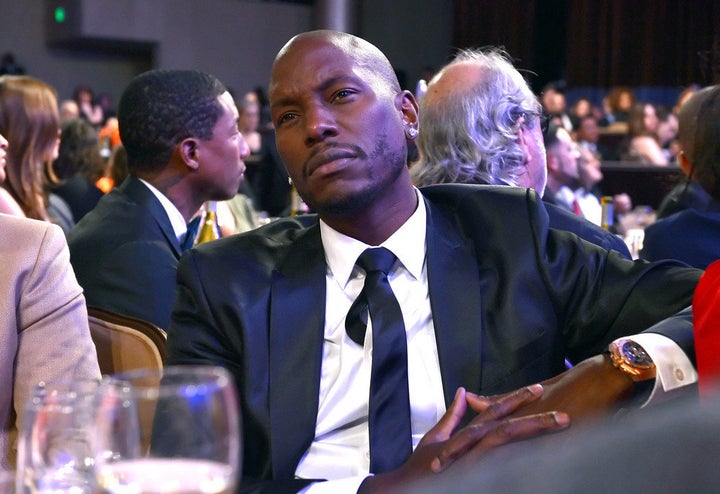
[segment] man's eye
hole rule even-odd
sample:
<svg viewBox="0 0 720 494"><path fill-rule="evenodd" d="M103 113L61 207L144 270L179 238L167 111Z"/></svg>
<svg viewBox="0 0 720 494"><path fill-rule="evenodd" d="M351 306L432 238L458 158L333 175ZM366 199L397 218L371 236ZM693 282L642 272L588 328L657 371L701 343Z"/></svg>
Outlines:
<svg viewBox="0 0 720 494"><path fill-rule="evenodd" d="M279 117L277 121L278 125L280 125L296 118L296 115L293 113L285 113Z"/></svg>
<svg viewBox="0 0 720 494"><path fill-rule="evenodd" d="M338 91L333 95L331 101L335 101L347 98L349 96L356 93L354 91L347 89L343 89Z"/></svg>

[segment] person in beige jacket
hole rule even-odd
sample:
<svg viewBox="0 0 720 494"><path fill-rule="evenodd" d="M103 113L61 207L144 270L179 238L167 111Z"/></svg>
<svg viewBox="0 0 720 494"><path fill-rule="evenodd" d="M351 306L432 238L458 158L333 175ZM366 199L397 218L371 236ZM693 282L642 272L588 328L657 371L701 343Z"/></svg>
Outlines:
<svg viewBox="0 0 720 494"><path fill-rule="evenodd" d="M0 427L0 470L15 468L10 458L14 458L13 432L22 419L23 409L34 386L41 381L49 382L61 379L89 379L101 378L95 348L90 336L85 300L69 261L69 253L63 232L59 227L47 222L0 214ZM0 164L0 182L4 176L3 170L6 141L0 138Z"/></svg>

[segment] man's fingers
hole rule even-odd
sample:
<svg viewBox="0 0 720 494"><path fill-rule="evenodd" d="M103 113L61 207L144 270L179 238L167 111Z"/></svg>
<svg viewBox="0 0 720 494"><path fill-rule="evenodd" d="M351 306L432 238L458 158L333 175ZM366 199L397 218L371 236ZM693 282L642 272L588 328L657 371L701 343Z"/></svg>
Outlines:
<svg viewBox="0 0 720 494"><path fill-rule="evenodd" d="M466 393L465 388L458 388L452 404L437 424L424 435L418 446L446 440L450 437L461 422L467 410Z"/></svg>
<svg viewBox="0 0 720 494"><path fill-rule="evenodd" d="M543 387L539 384L533 384L510 393L490 398L491 403L484 408L473 421L473 423L486 422L500 419L512 413L522 406L537 400L543 393ZM472 405L470 407L476 408Z"/></svg>
<svg viewBox="0 0 720 494"><path fill-rule="evenodd" d="M470 452L474 455L478 455L490 449L510 442L533 437L545 432L563 429L569 425L570 420L568 414L557 412L547 412L545 413L497 421L474 423L457 432L443 447L437 457L431 463L431 469L435 472L440 472L457 460Z"/></svg>

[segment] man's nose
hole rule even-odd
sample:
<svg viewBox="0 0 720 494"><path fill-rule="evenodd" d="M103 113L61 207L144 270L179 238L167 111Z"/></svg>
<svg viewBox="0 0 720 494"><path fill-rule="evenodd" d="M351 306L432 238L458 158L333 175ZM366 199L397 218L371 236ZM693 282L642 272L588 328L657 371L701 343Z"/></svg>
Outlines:
<svg viewBox="0 0 720 494"><path fill-rule="evenodd" d="M306 144L311 145L324 140L329 137L337 135L337 125L333 116L329 110L321 107L311 109L306 114Z"/></svg>

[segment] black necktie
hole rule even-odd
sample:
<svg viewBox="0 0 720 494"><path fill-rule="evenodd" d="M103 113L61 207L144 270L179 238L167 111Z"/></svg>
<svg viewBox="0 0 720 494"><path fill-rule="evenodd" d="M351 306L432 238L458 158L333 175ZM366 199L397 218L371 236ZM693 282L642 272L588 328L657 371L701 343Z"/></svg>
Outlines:
<svg viewBox="0 0 720 494"><path fill-rule="evenodd" d="M184 252L192 247L194 243L199 227L201 217L196 215L187 225L187 230L184 238L181 244L181 251Z"/></svg>
<svg viewBox="0 0 720 494"><path fill-rule="evenodd" d="M351 307L346 318L346 330L351 339L363 346L368 309L373 329L373 346L369 408L370 472L381 473L394 470L405 462L412 452L412 442L408 383L406 334L400 306L388 282L387 274L391 269L397 257L385 248L365 249L356 263L366 271L365 283L362 291Z"/></svg>

